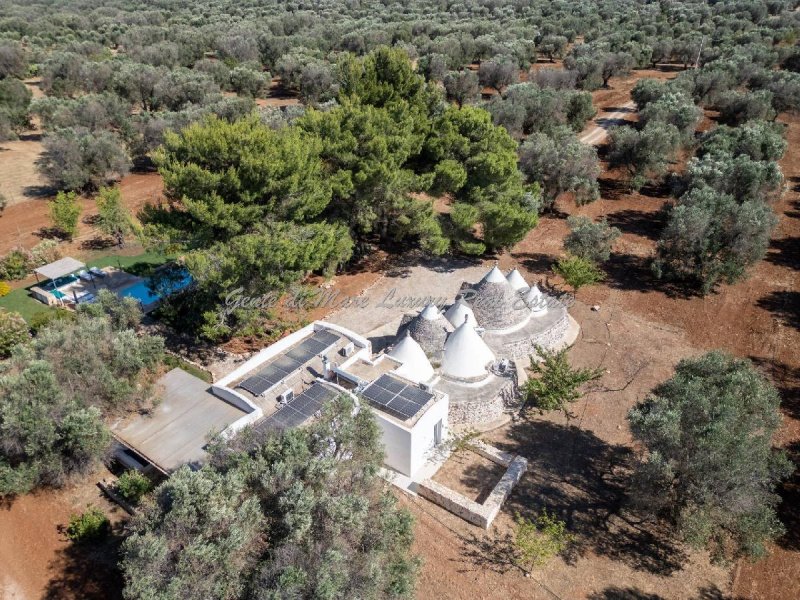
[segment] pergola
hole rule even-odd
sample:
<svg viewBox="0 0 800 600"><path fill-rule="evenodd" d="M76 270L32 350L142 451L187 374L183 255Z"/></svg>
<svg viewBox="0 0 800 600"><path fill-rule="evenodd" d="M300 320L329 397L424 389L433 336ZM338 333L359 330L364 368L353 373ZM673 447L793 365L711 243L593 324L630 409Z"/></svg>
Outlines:
<svg viewBox="0 0 800 600"><path fill-rule="evenodd" d="M85 268L85 264L71 257L66 257L33 270L38 282L40 274L46 280L53 280L68 275Z"/></svg>

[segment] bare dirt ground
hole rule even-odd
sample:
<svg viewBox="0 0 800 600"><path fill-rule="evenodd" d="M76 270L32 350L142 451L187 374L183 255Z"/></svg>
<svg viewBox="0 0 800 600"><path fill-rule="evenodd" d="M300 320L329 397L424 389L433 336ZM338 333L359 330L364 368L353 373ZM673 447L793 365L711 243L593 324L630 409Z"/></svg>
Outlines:
<svg viewBox="0 0 800 600"><path fill-rule="evenodd" d="M719 347L754 360L774 379L783 394L784 424L776 441L800 461L800 294L798 288L800 213L800 117L780 117L788 125L789 152L782 162L788 190L774 208L781 218L766 259L755 266L748 280L704 298L683 296L652 278L648 266L661 225L657 212L668 199L662 188L644 188L640 194L628 193L613 174L603 176L601 200L577 209L566 199L558 204L559 214L543 218L537 228L512 251L499 257L501 268L519 266L530 281L547 280L551 263L562 253L566 213L605 218L624 232L608 266L608 279L602 284L582 291L571 312L583 329L570 355L576 365L603 366L608 372L574 408L574 420L553 414L515 422L482 436L498 447L525 455L532 465L496 521L494 529L487 534L421 498L401 497L417 516L415 549L424 559L418 589L419 599L552 598L605 600L740 599L796 600L800 569L800 475L783 485L780 515L789 530L763 562L726 568L711 565L706 554L689 550L651 524L637 522L625 509L630 438L625 419L626 410L670 375L677 360ZM87 571L86 563L65 558L54 526L65 523L75 501L59 492L37 510L41 496L19 498L9 510L0 508L0 558L6 578L26 598L40 598L52 580L62 581ZM578 538L569 553L526 575L513 563L510 544L514 512L529 515L543 508L556 512ZM608 111L629 101L629 91L642 71L593 94L597 108ZM134 204L161 190L157 175L144 175L125 196ZM368 268L341 284L350 293L378 283L382 275ZM442 275L459 278L444 265L430 270L422 288L434 288ZM393 271L399 285L411 288L416 269L405 265ZM476 474L465 464L462 474L443 472L465 482ZM7 228L6 216L0 217L0 243L5 243ZM464 266L471 276L492 263ZM23 228L35 244L35 222ZM651 76L668 77L675 73L658 70ZM83 596L50 594L52 598L93 596L87 591ZM39 215L39 228L50 223ZM28 211L21 211L15 219L24 219ZM599 313L587 308L599 304Z"/></svg>
<svg viewBox="0 0 800 600"><path fill-rule="evenodd" d="M8 207L0 215L0 255L17 246L31 248L43 239L52 236L48 202L49 195L34 199L28 199ZM160 175L153 173L133 173L123 177L119 184L124 202L134 215L147 203L157 202L163 192L163 187ZM82 212L76 237L72 242L61 244L62 254L80 256L82 251L95 249L99 233L91 224L91 219L86 218L96 214L96 203L93 197L81 197ZM0 153L0 173L6 173L5 156Z"/></svg>
<svg viewBox="0 0 800 600"><path fill-rule="evenodd" d="M106 500L94 483L110 475L107 470L101 469L73 485L60 490L47 490L5 501L0 507L0 600L34 600L42 599L65 600L112 600L120 597L121 581L114 565L115 549L119 537L114 535L105 543L85 547L71 543L62 532L71 515L83 512L89 504L100 507L109 517L116 532L127 517L123 510Z"/></svg>

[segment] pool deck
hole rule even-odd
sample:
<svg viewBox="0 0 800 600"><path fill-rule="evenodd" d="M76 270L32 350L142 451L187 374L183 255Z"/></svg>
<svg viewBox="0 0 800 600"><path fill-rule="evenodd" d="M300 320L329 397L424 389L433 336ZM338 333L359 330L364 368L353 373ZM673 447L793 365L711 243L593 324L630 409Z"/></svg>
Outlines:
<svg viewBox="0 0 800 600"><path fill-rule="evenodd" d="M50 306L75 307L75 294L79 297L83 294L88 293L95 294L104 288L115 293L128 286L144 280L140 277L136 276L114 267L106 267L101 270L105 273L105 277L94 276L89 282L81 279L57 289L66 295L63 299L57 298L48 287L47 283L41 286L35 286L30 289L31 294L38 300Z"/></svg>

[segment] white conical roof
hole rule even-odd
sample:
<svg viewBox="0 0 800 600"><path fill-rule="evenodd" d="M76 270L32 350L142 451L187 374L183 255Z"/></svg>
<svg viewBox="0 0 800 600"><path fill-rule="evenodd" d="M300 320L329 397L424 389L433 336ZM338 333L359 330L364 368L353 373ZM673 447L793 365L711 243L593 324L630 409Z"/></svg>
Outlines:
<svg viewBox="0 0 800 600"><path fill-rule="evenodd" d="M403 364L395 370L397 374L405 378L418 383L430 380L434 374L434 370L425 353L421 346L407 333L387 354Z"/></svg>
<svg viewBox="0 0 800 600"><path fill-rule="evenodd" d="M444 315L451 324L455 327L457 327L464 323L466 318L468 323L474 327L479 326L472 310L463 299L459 298L455 303L448 308Z"/></svg>
<svg viewBox="0 0 800 600"><path fill-rule="evenodd" d="M495 360L495 355L478 334L473 326L464 321L448 338L445 343L441 366L442 373L447 376L460 379L472 380L482 378L488 374L487 366Z"/></svg>
<svg viewBox="0 0 800 600"><path fill-rule="evenodd" d="M440 313L438 308L434 303L430 303L420 312L419 316L424 319L429 320L435 320L439 317Z"/></svg>
<svg viewBox="0 0 800 600"><path fill-rule="evenodd" d="M507 280L515 291L526 290L530 287L517 269L516 268L510 271L506 277Z"/></svg>
<svg viewBox="0 0 800 600"><path fill-rule="evenodd" d="M502 283L506 281L506 277L505 277L497 266L495 266L482 278L481 282L492 283Z"/></svg>
<svg viewBox="0 0 800 600"><path fill-rule="evenodd" d="M535 283L524 295L523 298L527 305L535 312L544 312L548 309L543 294Z"/></svg>

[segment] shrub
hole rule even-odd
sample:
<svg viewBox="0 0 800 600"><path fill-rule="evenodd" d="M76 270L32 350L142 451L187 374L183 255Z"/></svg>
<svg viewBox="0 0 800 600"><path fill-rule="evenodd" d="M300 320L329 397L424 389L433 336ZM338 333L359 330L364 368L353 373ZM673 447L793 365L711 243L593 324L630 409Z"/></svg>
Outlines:
<svg viewBox="0 0 800 600"><path fill-rule="evenodd" d="M29 324L32 331L36 334L49 325L57 321L74 321L77 315L71 310L64 308L54 308L54 309L37 312L34 316L30 318Z"/></svg>
<svg viewBox="0 0 800 600"><path fill-rule="evenodd" d="M567 220L571 230L564 240L564 248L571 254L599 264L609 259L613 243L622 234L617 227L610 227L605 219L595 223L590 218L579 216L570 216Z"/></svg>
<svg viewBox="0 0 800 600"><path fill-rule="evenodd" d="M541 514L536 515L531 519L525 518L518 515L516 521L515 544L518 556L518 562L525 568L538 567L544 565L547 561L565 550L572 541L574 537L566 531L566 523L556 518L555 514L549 514L544 509Z"/></svg>
<svg viewBox="0 0 800 600"><path fill-rule="evenodd" d="M12 280L17 280L25 278L30 269L30 256L23 248L15 248L7 255L0 260L0 278Z"/></svg>
<svg viewBox="0 0 800 600"><path fill-rule="evenodd" d="M110 523L108 518L98 507L90 506L85 512L79 515L72 515L68 526L66 530L66 534L69 539L74 542L86 542L100 539L106 536L110 530Z"/></svg>
<svg viewBox="0 0 800 600"><path fill-rule="evenodd" d="M38 267L55 261L61 258L62 254L57 241L55 240L45 239L32 248L30 252L30 259L31 267Z"/></svg>
<svg viewBox="0 0 800 600"><path fill-rule="evenodd" d="M81 208L77 201L77 195L73 192L59 192L54 200L50 200L50 217L55 227L68 239L72 239L77 232L78 220L81 212Z"/></svg>
<svg viewBox="0 0 800 600"><path fill-rule="evenodd" d="M586 285L591 285L603 280L605 277L605 273L591 261L578 256L569 255L560 259L553 267L553 272L561 276L568 285L573 288L574 293L577 293L580 288Z"/></svg>
<svg viewBox="0 0 800 600"><path fill-rule="evenodd" d="M142 497L152 489L152 484L150 480L140 472L135 470L128 470L120 476L117 482L117 490L124 499L134 504L138 504Z"/></svg>
<svg viewBox="0 0 800 600"><path fill-rule="evenodd" d="M6 282L4 281L0 281L0 297L4 297L10 293L11 289L10 285Z"/></svg>
<svg viewBox="0 0 800 600"><path fill-rule="evenodd" d="M6 197L1 192L0 195L0 214L2 214L8 204L8 201Z"/></svg>
<svg viewBox="0 0 800 600"><path fill-rule="evenodd" d="M572 416L569 410L569 404L579 399L582 395L579 390L581 386L602 376L603 369L574 368L570 365L567 353L569 348L564 348L558 351L552 351L537 346L536 351L539 360L532 356L530 360L530 371L539 377L529 379L525 385L526 402L531 402L542 411L561 410L568 419Z"/></svg>
<svg viewBox="0 0 800 600"><path fill-rule="evenodd" d="M0 309L0 358L4 358L10 355L12 348L18 344L25 342L29 337L29 330L25 321L19 313L6 310L7 309Z"/></svg>

